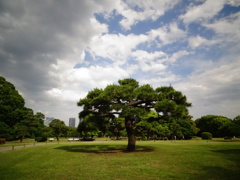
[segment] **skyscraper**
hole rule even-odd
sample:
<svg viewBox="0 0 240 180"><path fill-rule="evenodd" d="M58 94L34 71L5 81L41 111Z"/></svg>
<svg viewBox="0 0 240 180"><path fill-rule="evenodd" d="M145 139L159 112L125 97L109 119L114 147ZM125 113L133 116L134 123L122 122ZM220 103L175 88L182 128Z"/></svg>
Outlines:
<svg viewBox="0 0 240 180"><path fill-rule="evenodd" d="M69 127L75 127L75 118L69 118Z"/></svg>

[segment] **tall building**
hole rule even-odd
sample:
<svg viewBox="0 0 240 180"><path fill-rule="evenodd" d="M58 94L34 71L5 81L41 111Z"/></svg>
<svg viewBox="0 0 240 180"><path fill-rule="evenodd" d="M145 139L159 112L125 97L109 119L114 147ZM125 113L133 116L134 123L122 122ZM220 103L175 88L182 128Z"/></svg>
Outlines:
<svg viewBox="0 0 240 180"><path fill-rule="evenodd" d="M75 127L75 118L69 118L69 127Z"/></svg>

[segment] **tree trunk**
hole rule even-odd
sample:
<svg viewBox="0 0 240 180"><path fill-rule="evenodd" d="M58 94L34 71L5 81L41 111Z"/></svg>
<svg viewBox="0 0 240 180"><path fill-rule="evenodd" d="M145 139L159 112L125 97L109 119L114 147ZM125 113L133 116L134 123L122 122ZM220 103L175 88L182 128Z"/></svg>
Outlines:
<svg viewBox="0 0 240 180"><path fill-rule="evenodd" d="M150 133L148 129L147 134L147 140L151 139L150 138Z"/></svg>
<svg viewBox="0 0 240 180"><path fill-rule="evenodd" d="M23 140L23 136L21 136L20 141L21 144Z"/></svg>
<svg viewBox="0 0 240 180"><path fill-rule="evenodd" d="M128 137L128 142L127 151L132 152L130 151L135 151L135 147L136 141L135 134L133 126L133 122L129 119L125 119L125 125Z"/></svg>

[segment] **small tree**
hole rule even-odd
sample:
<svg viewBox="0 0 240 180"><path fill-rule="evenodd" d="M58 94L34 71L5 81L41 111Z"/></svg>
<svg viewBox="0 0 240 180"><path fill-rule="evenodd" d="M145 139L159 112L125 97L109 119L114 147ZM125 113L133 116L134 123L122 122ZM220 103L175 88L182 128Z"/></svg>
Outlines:
<svg viewBox="0 0 240 180"><path fill-rule="evenodd" d="M51 121L49 125L49 126L52 130L53 133L57 140L58 142L59 140L59 138L62 132L63 134L67 129L66 125L65 125L64 121L62 121L58 119L55 119Z"/></svg>
<svg viewBox="0 0 240 180"><path fill-rule="evenodd" d="M25 136L29 135L28 127L25 125L21 123L17 123L14 127L14 130L16 137L20 139L20 142L21 144Z"/></svg>
<svg viewBox="0 0 240 180"><path fill-rule="evenodd" d="M98 135L99 130L94 121L93 122L94 116L90 114L91 115L86 116L81 123L80 122L77 129L80 134L83 138L83 140L88 140L90 136L91 139L93 139L93 136Z"/></svg>
<svg viewBox="0 0 240 180"><path fill-rule="evenodd" d="M70 137L78 137L79 135L79 134L76 127L68 127L67 136Z"/></svg>
<svg viewBox="0 0 240 180"><path fill-rule="evenodd" d="M116 137L117 141L119 139L122 134L124 129L125 129L124 123L124 119L122 118L113 118L111 121L110 125L109 130L112 135Z"/></svg>

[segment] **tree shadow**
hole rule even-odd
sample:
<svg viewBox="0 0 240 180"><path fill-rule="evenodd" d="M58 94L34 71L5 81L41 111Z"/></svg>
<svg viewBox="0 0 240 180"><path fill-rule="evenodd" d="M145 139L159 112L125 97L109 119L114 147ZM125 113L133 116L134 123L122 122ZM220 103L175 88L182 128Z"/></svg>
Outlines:
<svg viewBox="0 0 240 180"><path fill-rule="evenodd" d="M223 149L221 150L211 150L215 153L218 153L222 155L222 158L232 161L235 165L235 166L239 167L240 170L240 149ZM240 177L240 174L239 175Z"/></svg>
<svg viewBox="0 0 240 180"><path fill-rule="evenodd" d="M201 171L204 172L197 175L197 177L192 178L195 179L210 179L227 180L239 180L240 178L240 176L239 171L238 171L232 167L227 168L216 166L210 166L212 167L207 166L205 167L201 167Z"/></svg>
<svg viewBox="0 0 240 180"><path fill-rule="evenodd" d="M217 153L221 155L223 159L226 159L232 162L233 163L230 163L228 167L213 166L211 167L202 167L208 175L217 178L215 177L219 177L216 179L228 179L235 180L240 179L240 172L239 174L240 166L240 149L222 149L218 150L212 150L212 152Z"/></svg>
<svg viewBox="0 0 240 180"><path fill-rule="evenodd" d="M118 145L112 146L114 145L107 145L103 144L101 145L75 145L63 146L57 147L54 149L64 150L70 152L77 152L92 153L99 154L103 153L105 154L110 153L108 154L119 153L132 153L126 150L126 145ZM144 152L150 152L154 151L154 149L153 147L145 146L136 146L136 150L134 151L135 153Z"/></svg>
<svg viewBox="0 0 240 180"><path fill-rule="evenodd" d="M213 150L213 152L218 153L220 153L226 155L226 157L229 157L227 155L240 155L240 149L225 149L223 150Z"/></svg>

